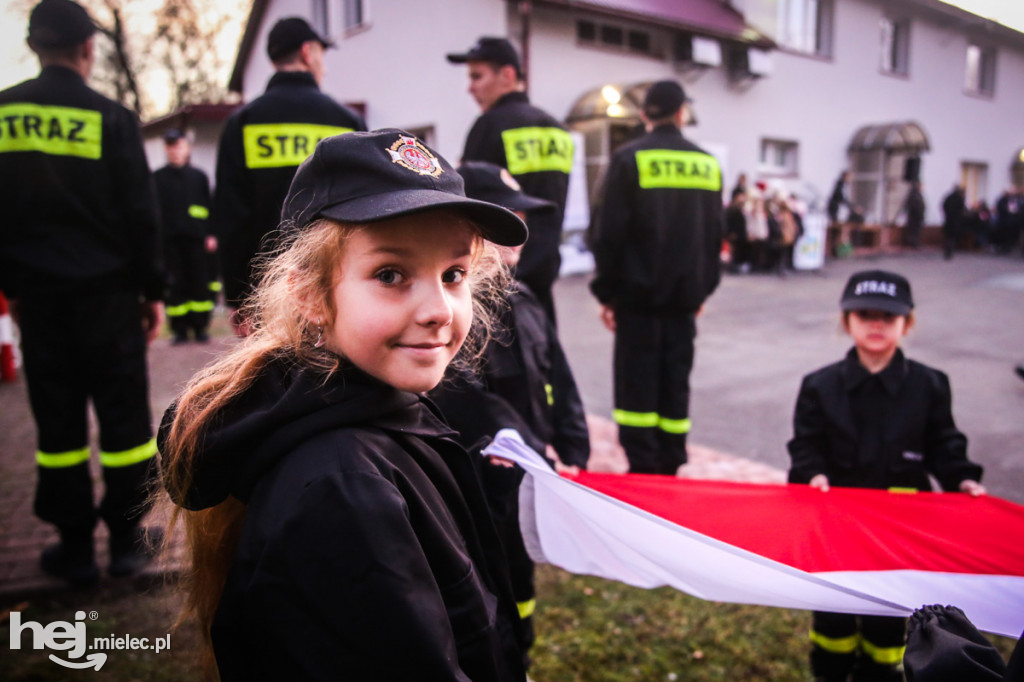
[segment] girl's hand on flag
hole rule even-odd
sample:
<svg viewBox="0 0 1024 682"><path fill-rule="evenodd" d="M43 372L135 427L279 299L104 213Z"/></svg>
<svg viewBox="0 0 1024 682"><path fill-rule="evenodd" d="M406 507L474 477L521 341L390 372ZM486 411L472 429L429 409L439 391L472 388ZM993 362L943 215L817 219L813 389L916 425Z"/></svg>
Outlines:
<svg viewBox="0 0 1024 682"><path fill-rule="evenodd" d="M826 493L829 489L829 482L827 476L824 474L818 474L811 478L808 484L812 487L820 490Z"/></svg>
<svg viewBox="0 0 1024 682"><path fill-rule="evenodd" d="M968 494L974 497L988 494L985 487L978 482L970 479L964 479L959 485L960 492Z"/></svg>

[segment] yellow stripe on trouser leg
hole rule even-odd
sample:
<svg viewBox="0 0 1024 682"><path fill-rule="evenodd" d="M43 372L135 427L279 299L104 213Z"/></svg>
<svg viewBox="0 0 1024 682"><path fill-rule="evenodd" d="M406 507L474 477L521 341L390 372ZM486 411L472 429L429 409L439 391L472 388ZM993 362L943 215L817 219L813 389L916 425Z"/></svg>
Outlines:
<svg viewBox="0 0 1024 682"><path fill-rule="evenodd" d="M903 659L905 651L905 646L889 647L883 647L875 645L865 639L862 639L861 646L865 654L878 664L894 666L899 664Z"/></svg>
<svg viewBox="0 0 1024 682"><path fill-rule="evenodd" d="M652 412L642 413L616 409L613 412L613 419L618 425L623 426L643 428L652 428L658 426L659 420L659 414Z"/></svg>
<svg viewBox="0 0 1024 682"><path fill-rule="evenodd" d="M536 599L531 599L527 601L517 602L520 619L525 619L532 616L536 607Z"/></svg>
<svg viewBox="0 0 1024 682"><path fill-rule="evenodd" d="M658 423L658 428L667 433L677 435L681 435L686 434L690 431L691 423L689 419L675 419L659 418Z"/></svg>
<svg viewBox="0 0 1024 682"><path fill-rule="evenodd" d="M831 653L842 654L847 654L855 652L860 642L860 637L856 634L847 637L837 638L828 637L812 629L809 634L811 641L820 648Z"/></svg>
<svg viewBox="0 0 1024 682"><path fill-rule="evenodd" d="M51 469L66 468L75 466L89 460L90 456L90 448L87 446L80 449L58 453L46 453L41 451L37 451L36 456L37 464L42 467Z"/></svg>
<svg viewBox="0 0 1024 682"><path fill-rule="evenodd" d="M206 301L190 301L189 304L191 312L200 313L211 312L214 308L214 303L211 299Z"/></svg>
<svg viewBox="0 0 1024 682"><path fill-rule="evenodd" d="M128 450L117 452L100 452L100 458L101 464L105 467L113 468L130 466L150 459L157 454L157 446L155 438L142 445Z"/></svg>
<svg viewBox="0 0 1024 682"><path fill-rule="evenodd" d="M168 317L181 317L189 313L191 307L189 303L184 303L179 305L165 307L165 312Z"/></svg>

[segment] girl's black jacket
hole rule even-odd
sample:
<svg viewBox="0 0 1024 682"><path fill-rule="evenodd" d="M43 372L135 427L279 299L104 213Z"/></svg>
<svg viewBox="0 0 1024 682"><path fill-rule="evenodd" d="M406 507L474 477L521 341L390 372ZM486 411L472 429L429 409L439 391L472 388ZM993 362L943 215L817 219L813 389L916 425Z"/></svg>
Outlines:
<svg viewBox="0 0 1024 682"><path fill-rule="evenodd" d="M793 462L788 476L791 483L808 483L816 474L826 474L831 485L851 487L931 489L928 474L935 476L944 490L955 491L964 479L981 481L982 467L968 460L966 454L967 438L956 428L951 411L951 392L948 378L943 372L909 359L899 350L885 369L874 376L861 365L854 347L842 361L822 368L804 377L797 401L794 420L794 436L787 445Z"/></svg>
<svg viewBox="0 0 1024 682"><path fill-rule="evenodd" d="M193 485L182 505L201 510L233 496L247 504L246 518L211 631L222 680L427 680L520 681L526 678L511 626L518 616L508 583L504 556L486 508L475 462L449 438L452 433L422 396L396 390L351 367L326 378L324 374L277 361L219 417L206 434ZM162 446L175 411L171 406L160 430Z"/></svg>

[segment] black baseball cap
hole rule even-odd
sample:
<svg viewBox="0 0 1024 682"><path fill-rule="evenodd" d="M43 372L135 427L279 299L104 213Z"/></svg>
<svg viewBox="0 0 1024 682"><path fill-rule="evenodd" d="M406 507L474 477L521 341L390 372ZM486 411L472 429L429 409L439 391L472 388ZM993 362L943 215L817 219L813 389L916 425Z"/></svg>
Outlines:
<svg viewBox="0 0 1024 682"><path fill-rule="evenodd" d="M681 84L673 80L663 80L653 83L646 92L643 104L643 112L647 118L652 119L664 118L672 115L686 102L692 101L686 96Z"/></svg>
<svg viewBox="0 0 1024 682"><path fill-rule="evenodd" d="M910 284L906 278L898 274L881 270L870 270L855 273L850 277L844 289L840 303L843 311L877 310L898 315L908 315L914 307Z"/></svg>
<svg viewBox="0 0 1024 682"><path fill-rule="evenodd" d="M28 40L41 47L52 48L68 47L83 43L96 32L96 26L87 11L82 6L71 0L42 0L31 11L28 29Z"/></svg>
<svg viewBox="0 0 1024 682"><path fill-rule="evenodd" d="M305 43L311 41L317 41L325 48L334 47L333 42L321 36L303 19L299 17L289 17L278 20L269 32L267 43L267 52L272 62L298 49Z"/></svg>
<svg viewBox="0 0 1024 682"><path fill-rule="evenodd" d="M371 223L434 209L449 208L464 214L478 225L484 238L499 245L516 246L526 241L527 227L513 212L496 205L466 197L463 179L446 160L413 135L398 129L382 129L369 132L352 132L323 139L297 170L282 209L282 227L285 231L302 229L320 217L351 223Z"/></svg>
<svg viewBox="0 0 1024 682"><path fill-rule="evenodd" d="M476 43L465 53L452 53L447 55L447 59L450 63L460 64L472 61L479 61L495 63L501 66L510 65L515 68L517 76L521 76L521 68L518 53L507 38L485 36L478 39Z"/></svg>
<svg viewBox="0 0 1024 682"><path fill-rule="evenodd" d="M513 211L530 212L551 210L555 208L555 203L543 199L525 194L518 183L508 170L495 164L479 161L464 162L457 170L464 180L466 197L492 203Z"/></svg>
<svg viewBox="0 0 1024 682"><path fill-rule="evenodd" d="M186 137L185 132L179 128L169 128L163 133L162 138L165 143L172 144Z"/></svg>

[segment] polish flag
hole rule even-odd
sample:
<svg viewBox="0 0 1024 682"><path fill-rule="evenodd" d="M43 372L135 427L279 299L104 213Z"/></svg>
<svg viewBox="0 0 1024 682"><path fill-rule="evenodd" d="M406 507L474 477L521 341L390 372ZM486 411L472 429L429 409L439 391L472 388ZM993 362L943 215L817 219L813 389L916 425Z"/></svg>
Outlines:
<svg viewBox="0 0 1024 682"><path fill-rule="evenodd" d="M847 613L906 616L925 604L958 605L980 630L1017 638L1024 629L1024 507L991 496L973 497L964 494L906 493L834 487L825 493L802 485L766 485L682 479L664 476L581 473L572 479L559 476L511 430L503 430L483 453L513 460L527 471L520 490L520 521L527 548L535 559L575 573L594 575L647 589L667 585L706 600Z"/></svg>

